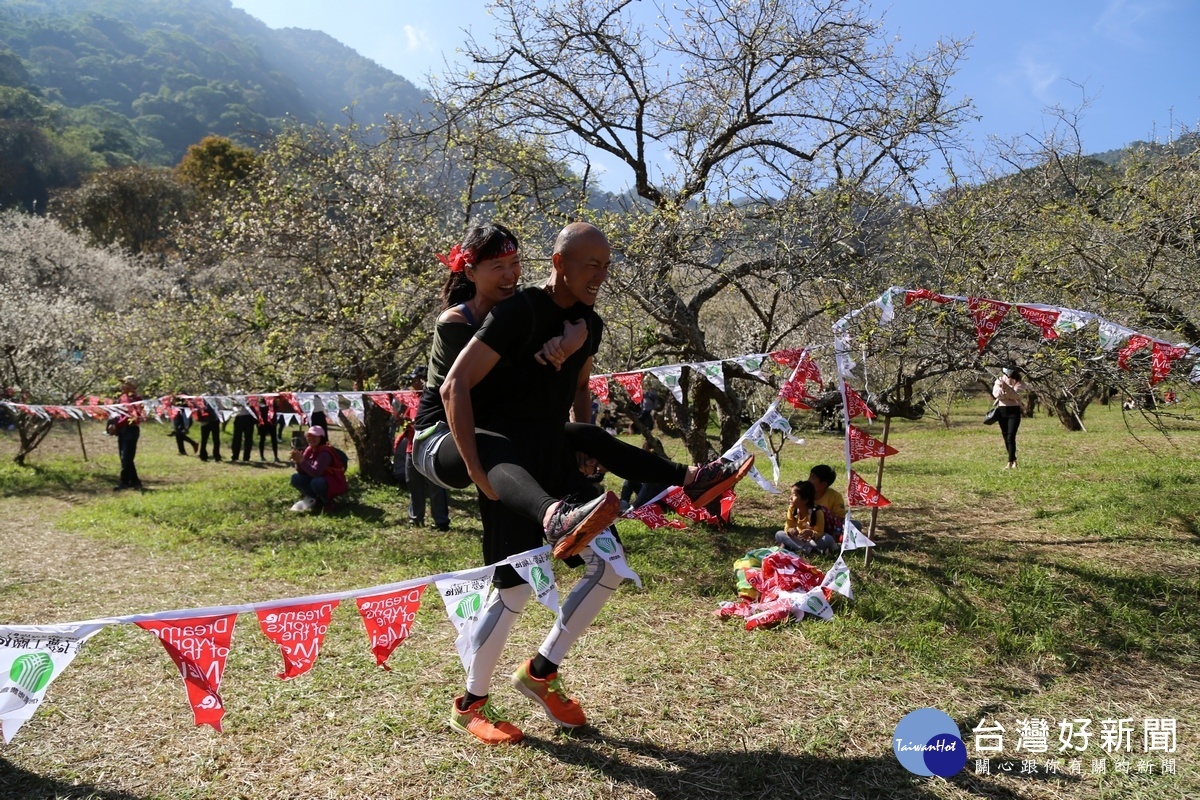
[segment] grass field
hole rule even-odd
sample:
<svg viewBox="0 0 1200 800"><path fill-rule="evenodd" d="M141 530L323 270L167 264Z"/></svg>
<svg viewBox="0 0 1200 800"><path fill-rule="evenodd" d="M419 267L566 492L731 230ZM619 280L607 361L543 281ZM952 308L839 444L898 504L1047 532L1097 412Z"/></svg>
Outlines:
<svg viewBox="0 0 1200 800"><path fill-rule="evenodd" d="M855 600L835 599L835 619L752 633L712 616L719 600L733 597L732 561L747 548L766 545L782 520L785 500L746 487L729 530L654 531L624 522L620 531L646 589L623 586L564 665L562 676L589 713L590 727L560 734L507 684L506 675L535 650L552 619L532 603L513 636L492 696L528 736L525 745L491 750L460 737L444 724L450 702L463 683L451 629L437 595L427 594L415 634L392 655L390 673L375 667L353 603L338 608L320 659L312 673L286 683L275 678L281 659L250 616L240 616L224 680L225 734L194 727L177 671L153 636L132 626L111 626L91 640L14 741L0 750L1 798L614 798L1200 798L1200 426L1178 423L1166 439L1137 419L1127 428L1118 407L1092 407L1086 433L1068 434L1049 418L1026 419L1020 431L1021 467L1008 472L999 433L978 423L984 406L965 405L944 425L934 420L895 423L883 491L894 504L881 512L874 561L864 569L862 552L849 554ZM164 427L146 428L138 464L147 492L114 494L115 444L95 426L84 428L90 461L84 463L74 427L56 432L23 470L10 464L14 441L0 437L0 622L29 624L275 598L369 586L479 564L479 528L470 496L455 497L451 533L407 527L404 495L395 488L360 489L342 511L329 517L292 516L288 469L271 464L204 463L177 455ZM905 713L930 705L954 717L972 754L965 770L949 780L909 775L892 756L891 733ZM784 449L784 480L795 481L817 462L834 464L844 489L840 438L809 432L807 446ZM991 775L979 772L973 730L981 721L1004 726L1003 750L990 755ZM1146 720L1176 720L1175 753L1144 752L1143 725ZM1100 746L1102 721L1132 719L1131 753L1109 754ZM1017 750L1018 720L1048 720L1048 753ZM1059 721L1090 719L1091 740L1083 751L1059 751ZM1038 775L1020 775L1023 758L1037 762ZM558 580L568 587L575 577L560 565ZM1060 759L1058 774L1045 774L1046 760Z"/></svg>

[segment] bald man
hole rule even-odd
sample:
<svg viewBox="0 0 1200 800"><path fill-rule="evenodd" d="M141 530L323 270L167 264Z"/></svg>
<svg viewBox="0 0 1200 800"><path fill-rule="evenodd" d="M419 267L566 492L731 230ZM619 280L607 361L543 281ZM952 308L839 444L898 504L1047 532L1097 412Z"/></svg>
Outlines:
<svg viewBox="0 0 1200 800"><path fill-rule="evenodd" d="M719 461L693 467L672 463L616 439L595 426L578 422L590 419L589 379L604 327L593 307L611 264L611 249L603 232L588 223L574 223L564 228L555 241L551 276L543 286L526 288L496 306L451 368L441 388L450 429L471 477L478 484L485 562L491 564L543 544L543 525L496 501L475 447L477 427L509 438L523 467L555 498L596 492L579 471L575 453L586 452L619 476L683 487L696 503L707 504L748 472L752 458L737 465ZM537 652L512 677L514 687L542 707L549 719L562 727L575 728L587 722L579 703L567 695L558 676L558 665L622 581L609 564L587 548L566 563L587 568L562 605L562 614ZM490 683L511 629L533 592L512 568L501 565L494 574L495 591L481 612L470 643L473 655L465 694L454 701L451 726L490 744L518 742L524 735L488 703ZM543 344L565 330L569 331L560 368L535 357Z"/></svg>

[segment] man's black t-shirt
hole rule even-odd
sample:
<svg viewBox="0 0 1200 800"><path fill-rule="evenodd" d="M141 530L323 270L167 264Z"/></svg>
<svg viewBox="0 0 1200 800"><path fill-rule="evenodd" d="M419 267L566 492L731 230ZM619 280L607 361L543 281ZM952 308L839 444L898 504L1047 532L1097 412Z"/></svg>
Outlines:
<svg viewBox="0 0 1200 800"><path fill-rule="evenodd" d="M546 446L557 446L574 401L581 368L598 351L604 324L591 306L581 303L565 309L556 304L544 288L532 287L523 290L496 306L475 335L501 356L500 361L478 386L480 396L488 398L485 404L473 404L477 427L505 434L514 440L536 435L551 434ZM560 370L537 362L534 356L549 339L562 334L564 322L586 320L588 337L583 346L569 357Z"/></svg>

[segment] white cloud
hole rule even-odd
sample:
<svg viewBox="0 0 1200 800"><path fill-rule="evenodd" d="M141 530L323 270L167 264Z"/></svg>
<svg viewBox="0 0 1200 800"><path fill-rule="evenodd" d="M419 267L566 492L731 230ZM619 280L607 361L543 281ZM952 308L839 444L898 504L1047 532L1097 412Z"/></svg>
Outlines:
<svg viewBox="0 0 1200 800"><path fill-rule="evenodd" d="M1161 2L1138 0L1110 0L1093 26L1094 32L1120 45L1131 47L1142 47L1148 43L1148 38L1136 29L1142 24L1149 21L1165 9Z"/></svg>
<svg viewBox="0 0 1200 800"><path fill-rule="evenodd" d="M432 46L430 38L426 31L409 24L404 24L403 29L406 41L406 47L409 52L420 51L432 51Z"/></svg>
<svg viewBox="0 0 1200 800"><path fill-rule="evenodd" d="M1055 100L1052 89L1062 76L1062 70L1057 65L1039 60L1028 54L1023 54L1020 59L1020 68L1029 90L1038 100L1045 104L1052 104Z"/></svg>

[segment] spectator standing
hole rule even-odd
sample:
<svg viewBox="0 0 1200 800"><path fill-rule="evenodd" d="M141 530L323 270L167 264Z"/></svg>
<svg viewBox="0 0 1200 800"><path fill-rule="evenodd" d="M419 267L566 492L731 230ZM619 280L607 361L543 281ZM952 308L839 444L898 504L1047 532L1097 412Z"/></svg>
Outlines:
<svg viewBox="0 0 1200 800"><path fill-rule="evenodd" d="M191 418L185 411L185 404L181 401L177 401L174 406L174 415L172 419L172 436L176 439L179 455L186 455L185 442L191 445L194 454L198 449L199 443L187 436L191 426Z"/></svg>
<svg viewBox="0 0 1200 800"><path fill-rule="evenodd" d="M194 417L200 422L200 447L199 458L203 461L209 461L208 446L211 437L213 459L219 463L222 459L220 452L220 438L221 424L219 412L216 406L204 398L194 398Z"/></svg>
<svg viewBox="0 0 1200 800"><path fill-rule="evenodd" d="M231 463L236 463L241 452L244 463L249 461L253 445L254 434L257 421L255 415L243 398L240 402L240 407L233 421L233 438Z"/></svg>
<svg viewBox="0 0 1200 800"><path fill-rule="evenodd" d="M116 436L121 467L119 482L113 490L118 491L128 489L142 490L142 484L136 470L135 461L138 441L140 436L140 423L143 411L141 406L126 408L127 413L112 421L112 427ZM132 376L125 376L122 381L118 404L133 404L142 402L142 398L137 391L137 380Z"/></svg>
<svg viewBox="0 0 1200 800"><path fill-rule="evenodd" d="M278 448L278 436L274 410L275 398L260 398L258 404L255 408L255 418L258 436L258 448L260 461L265 461L265 442L269 436L273 452L273 460L279 463Z"/></svg>
<svg viewBox="0 0 1200 800"><path fill-rule="evenodd" d="M1008 457L1007 469L1017 468L1017 449L1016 438L1022 415L1022 392L1024 387L1020 380L1020 372L1016 366L1004 367L1001 376L997 378L993 386L992 393L997 402L997 422L1002 434Z"/></svg>

